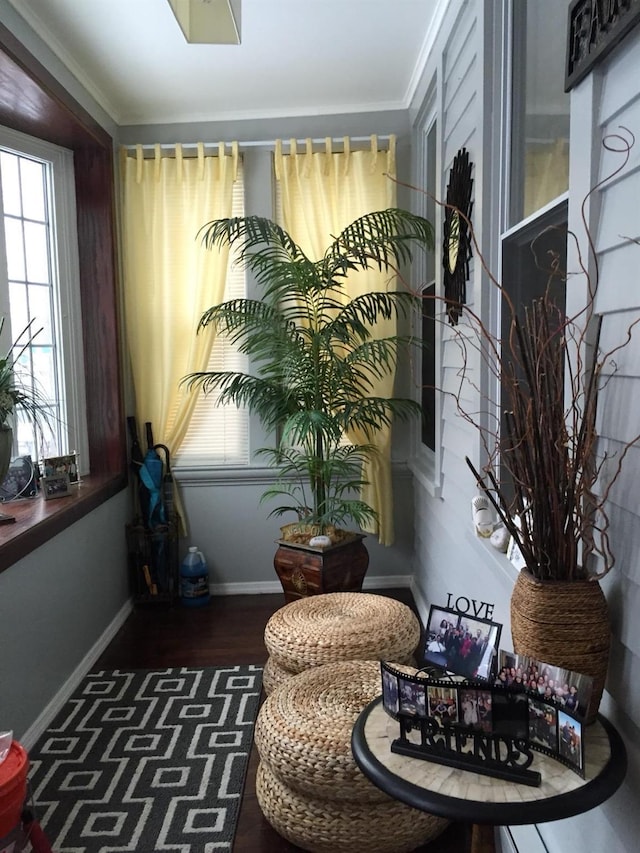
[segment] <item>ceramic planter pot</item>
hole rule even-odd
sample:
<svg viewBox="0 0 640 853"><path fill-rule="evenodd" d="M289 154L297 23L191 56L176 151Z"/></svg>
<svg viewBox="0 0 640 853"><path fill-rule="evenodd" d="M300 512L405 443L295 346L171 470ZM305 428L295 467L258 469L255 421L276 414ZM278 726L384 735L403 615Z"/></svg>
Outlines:
<svg viewBox="0 0 640 853"><path fill-rule="evenodd" d="M352 537L327 548L313 548L307 545L282 540L278 541L278 548L274 558L274 567L282 585L287 603L310 595L334 592L350 592L361 591L364 578L368 569L369 559L368 552L363 542L364 534L353 534Z"/></svg>

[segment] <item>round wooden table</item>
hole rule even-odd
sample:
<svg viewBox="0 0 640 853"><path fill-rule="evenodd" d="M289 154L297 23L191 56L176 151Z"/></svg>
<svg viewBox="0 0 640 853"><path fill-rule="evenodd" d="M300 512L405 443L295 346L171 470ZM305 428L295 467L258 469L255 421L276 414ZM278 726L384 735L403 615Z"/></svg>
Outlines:
<svg viewBox="0 0 640 853"><path fill-rule="evenodd" d="M352 750L356 762L364 774L385 793L413 807L453 820L463 820L474 824L473 847L474 853L490 849L486 841L487 833L481 827L538 823L566 818L590 810L608 799L622 783L627 769L627 753L622 739L612 724L601 715L582 731L585 741L585 779L551 757L536 752L530 769L540 771L542 783L537 787L516 783L391 752L391 742L399 736L399 724L385 713L380 696L367 706L359 716L352 733Z"/></svg>

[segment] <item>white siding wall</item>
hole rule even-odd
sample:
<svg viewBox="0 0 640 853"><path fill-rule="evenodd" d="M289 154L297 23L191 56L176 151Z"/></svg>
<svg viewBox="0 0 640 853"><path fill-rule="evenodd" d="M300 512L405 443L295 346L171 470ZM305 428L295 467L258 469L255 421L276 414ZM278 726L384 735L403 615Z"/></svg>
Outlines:
<svg viewBox="0 0 640 853"><path fill-rule="evenodd" d="M580 234L579 206L585 191L622 163L619 155L606 151L601 144L606 135L624 133L627 127L638 140L623 171L599 191L589 208L590 229L594 237L600 273L596 310L604 316L602 344L605 351L625 339L629 326L640 317L640 245L630 241L640 239L638 204L640 189L640 30L633 31L615 52L572 92L570 226ZM607 802L583 816L538 827L550 853L592 850L624 853L638 850L640 834L640 812L638 808L638 784L640 775L640 634L637 616L640 606L640 446L628 452L621 475L611 493L607 509L611 520L610 538L616 557L616 566L603 582L611 613L613 644L607 687L601 709L621 731L628 750L629 768L624 786ZM640 324L634 331L630 345L614 355L617 369L600 398L598 427L603 451L619 455L625 442L640 434ZM591 136L592 146L583 144Z"/></svg>
<svg viewBox="0 0 640 853"><path fill-rule="evenodd" d="M579 206L585 193L618 159L602 149L601 139L624 125L638 138L625 171L594 198L587 211L599 255L601 283L596 309L604 314L603 345L618 341L640 312L640 246L624 238L640 239L638 200L640 193L640 27L572 93L570 226L580 234ZM640 835L640 813L637 796L640 774L640 639L637 616L640 606L640 447L628 452L623 473L610 496L611 539L618 562L603 584L610 606L614 639L608 683L601 710L620 728L629 753L629 771L623 787L605 804L581 816L538 826L535 846L521 830L514 835L520 853L541 849L540 837L551 853L636 852ZM465 145L474 164L474 226L483 251L495 271L499 237L494 210L501 193L501 165L492 154L501 111L495 93L500 86L489 51L506 3L452 1L434 47L412 113L415 137L414 175L421 175L421 123L428 94L435 101L440 143L439 196L444 199L449 168L457 150ZM448 592L495 603L494 619L505 624L501 646L510 647L509 600L516 573L508 560L472 534L470 501L476 491L463 457L479 458L478 436L457 415L451 402L441 396L439 469L415 477L415 591L424 617L430 603L445 603ZM603 446L613 453L640 431L640 325L629 348L615 356L618 370L603 395L599 423ZM472 262L467 302L484 319L491 316L490 288L477 261ZM454 383L460 358L445 322L440 328L441 386L446 390ZM581 284L572 284L572 294L580 299ZM475 378L482 378L478 365L471 365Z"/></svg>
<svg viewBox="0 0 640 853"><path fill-rule="evenodd" d="M471 519L471 499L478 493L464 456L477 462L479 455L478 433L457 414L454 399L442 393L439 397L440 415L440 469L415 480L415 591L426 616L429 603L446 603L448 592L495 604L494 618L507 624L509 596L515 572L505 558L473 534ZM496 131L493 112L485 102L493 84L488 77L489 60L485 53L485 43L493 39L492 22L483 18L484 3L452 0L425 71L422 93L436 91L437 117L440 150L439 197L445 199L449 170L458 149L465 147L473 164L474 204L472 219L477 236L481 243L490 217L490 203L483 204L482 189L487 184L487 197L491 199L491 188L487 183L491 167L484 149L492 133ZM441 360L440 385L445 391L453 391L459 384L458 374L462 363L461 352L444 314L444 306L439 304L440 321L438 336ZM491 296L474 250L470 264L470 275L467 287L467 306L479 316L486 316ZM416 125L416 158L423 156L420 149L422 106L415 102L413 109ZM463 391L465 407L476 410L480 403L478 392L468 385ZM473 381L482 381L479 364L469 361L466 366ZM439 211L435 232L440 235L442 215ZM415 160L414 175L421 174L422 165ZM511 645L507 630L504 647ZM463 317L456 330L465 328Z"/></svg>

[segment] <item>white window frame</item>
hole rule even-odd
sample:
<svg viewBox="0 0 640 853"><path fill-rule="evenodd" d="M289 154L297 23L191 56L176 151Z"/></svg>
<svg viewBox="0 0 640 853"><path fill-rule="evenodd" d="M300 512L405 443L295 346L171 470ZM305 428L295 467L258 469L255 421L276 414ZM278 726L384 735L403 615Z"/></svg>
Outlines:
<svg viewBox="0 0 640 853"><path fill-rule="evenodd" d="M81 308L80 299L79 264L73 152L0 125L0 147L50 163L52 175L52 197L50 201L52 214L52 270L56 307L55 319L62 375L64 409L63 414L67 446L60 449L62 453L76 452L79 472L83 476L89 473L89 463ZM0 313L9 315L8 285L6 264L3 260L0 266ZM0 250L5 258L4 228L0 228Z"/></svg>
<svg viewBox="0 0 640 853"><path fill-rule="evenodd" d="M496 16L495 24L497 35L493 67L496 84L493 93L500 118L501 126L492 155L497 167L496 184L498 189L493 198L492 218L496 225L498 239L491 242L496 246L496 254L490 257L494 268L498 270L498 280L503 281L502 265L505 242L552 213L568 200L569 192L564 192L530 215L517 222L510 221L514 205L511 196L513 183L511 179L513 168L519 168L513 163L511 134L514 116L512 107L513 87L513 77L511 71L514 61L513 27L519 11L514 6L522 0L510 0ZM526 850L530 853L547 850L537 826L535 824L525 827L498 827L498 840L505 851ZM496 295L490 302L490 322L499 339L502 321L501 301ZM499 379L495 378L491 383L490 396L501 405L501 391ZM569 263L571 247L570 240L566 254ZM571 223L571 202L569 198L569 221ZM575 129L571 119L571 135ZM500 414L497 410L492 413L499 418ZM511 572L508 577L513 580Z"/></svg>
<svg viewBox="0 0 640 853"><path fill-rule="evenodd" d="M433 189L436 199L442 196L442 150L441 123L438 113L436 86L434 81L424 109L417 122L414 138L417 154L415 161L418 167L412 181L417 186ZM412 285L425 287L433 284L436 298L435 311L435 383L438 387L442 374L442 331L440 318L443 313L442 304L438 298L442 296L442 249L440 237L443 222L442 207L437 204L433 204L433 213L429 216L427 196L422 194L417 200L415 212L432 220L434 232L434 277L427 282L427 258L422 252L416 257L412 265ZM422 443L422 424L412 424L411 446L413 451L409 463L410 470L423 487L433 496L439 496L441 485L442 451L442 394L436 393L434 399L435 435L434 450ZM428 142L431 131L435 131L435 160L433 177L428 174ZM417 382L416 401L421 403L422 366L418 362L416 372ZM422 340L422 310L414 324L414 334L418 340Z"/></svg>

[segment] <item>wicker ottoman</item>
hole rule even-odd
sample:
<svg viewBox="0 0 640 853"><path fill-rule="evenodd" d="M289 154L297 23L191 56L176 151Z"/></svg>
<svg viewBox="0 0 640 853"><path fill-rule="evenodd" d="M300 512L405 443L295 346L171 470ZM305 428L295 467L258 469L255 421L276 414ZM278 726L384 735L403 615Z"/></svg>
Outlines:
<svg viewBox="0 0 640 853"><path fill-rule="evenodd" d="M266 662L264 667L262 684L266 695L268 696L282 683L296 674L280 666L273 657L269 657Z"/></svg>
<svg viewBox="0 0 640 853"><path fill-rule="evenodd" d="M331 593L312 596L292 602L279 609L269 620L265 628L264 641L270 656L268 663L265 690L268 694L271 686L311 667L344 660L387 660L402 663L410 663L420 639L420 624L414 613L407 605L385 596L357 592L353 593Z"/></svg>
<svg viewBox="0 0 640 853"><path fill-rule="evenodd" d="M400 853L411 850L437 836L448 825L448 821L409 807L389 797L371 783L358 768L351 752L351 732L358 715L367 704L380 694L380 670L378 661L345 661L312 668L287 680L275 689L263 704L256 723L255 741L260 757L256 786L258 802L267 820L282 836L303 849L320 853L338 853L365 850L369 853Z"/></svg>

